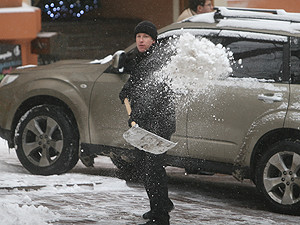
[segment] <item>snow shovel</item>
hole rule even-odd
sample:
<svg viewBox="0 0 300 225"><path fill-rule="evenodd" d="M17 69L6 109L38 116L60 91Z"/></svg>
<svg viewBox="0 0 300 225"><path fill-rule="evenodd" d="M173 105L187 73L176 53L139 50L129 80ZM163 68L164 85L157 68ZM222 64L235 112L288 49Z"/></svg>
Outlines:
<svg viewBox="0 0 300 225"><path fill-rule="evenodd" d="M172 142L159 136L144 129L139 127L137 123L128 130L123 134L123 138L129 143L133 146L141 150L152 153L153 154L161 154L172 148L176 146L177 143ZM126 97L124 101L128 115L132 114L131 113L131 109L130 104L127 98Z"/></svg>

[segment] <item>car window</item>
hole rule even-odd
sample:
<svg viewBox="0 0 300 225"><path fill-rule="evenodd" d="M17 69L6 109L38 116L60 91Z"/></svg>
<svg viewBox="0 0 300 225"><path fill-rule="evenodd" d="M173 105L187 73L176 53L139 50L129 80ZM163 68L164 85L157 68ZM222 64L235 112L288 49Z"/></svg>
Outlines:
<svg viewBox="0 0 300 225"><path fill-rule="evenodd" d="M232 77L245 78L253 78L270 80L278 82L281 82L283 75L283 53L284 45L288 40L287 36L268 34L258 33L254 32L250 32L226 30L222 30L215 41L213 40L214 43L220 43L233 53L234 60Z"/></svg>
<svg viewBox="0 0 300 225"><path fill-rule="evenodd" d="M236 35L232 35L232 37L227 37L223 36L213 37L206 37L209 39L215 44L222 44L227 50L232 52L234 60L232 66L233 71L231 75L232 77L243 78L253 78L270 80L278 82L282 81L283 65L283 42L271 41L255 39L251 39L236 37Z"/></svg>
<svg viewBox="0 0 300 225"><path fill-rule="evenodd" d="M300 38L293 38L291 41L291 57L290 62L291 68L292 82L296 84L300 84Z"/></svg>
<svg viewBox="0 0 300 225"><path fill-rule="evenodd" d="M235 62L233 66L233 71L232 76L242 78L252 78L265 79L279 81L281 80L283 67L283 44L281 43L268 42L255 40L246 40L234 39L230 38L229 40L225 40L225 44L228 49L233 52L233 55Z"/></svg>

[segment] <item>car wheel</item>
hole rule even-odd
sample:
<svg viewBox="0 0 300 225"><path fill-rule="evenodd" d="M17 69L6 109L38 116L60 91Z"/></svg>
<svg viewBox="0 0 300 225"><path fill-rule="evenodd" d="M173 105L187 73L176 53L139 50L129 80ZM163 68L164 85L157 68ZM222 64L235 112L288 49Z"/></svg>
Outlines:
<svg viewBox="0 0 300 225"><path fill-rule="evenodd" d="M76 130L72 124L70 117L65 113L63 108L51 105L41 105L33 108L23 115L18 124L15 133L15 140L17 156L24 167L30 172L34 174L45 175L59 174L64 173L73 168L78 161L79 138Z"/></svg>
<svg viewBox="0 0 300 225"><path fill-rule="evenodd" d="M256 184L258 189L264 196L268 204L274 211L283 213L294 214L299 214L300 206L300 143L292 141L287 140L283 141L280 141L270 147L269 151L265 153L259 162L256 173Z"/></svg>

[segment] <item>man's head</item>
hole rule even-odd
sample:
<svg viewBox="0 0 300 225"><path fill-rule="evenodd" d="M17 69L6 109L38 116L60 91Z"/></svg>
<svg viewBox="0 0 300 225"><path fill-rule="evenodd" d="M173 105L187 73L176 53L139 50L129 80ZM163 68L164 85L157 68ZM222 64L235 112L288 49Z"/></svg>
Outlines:
<svg viewBox="0 0 300 225"><path fill-rule="evenodd" d="M211 0L189 0L189 8L191 9L198 14L203 13L212 12L213 10L213 5Z"/></svg>
<svg viewBox="0 0 300 225"><path fill-rule="evenodd" d="M139 51L140 52L144 52L148 50L150 46L156 42L157 38L157 29L155 25L149 21L142 21L136 26L134 31L137 47Z"/></svg>

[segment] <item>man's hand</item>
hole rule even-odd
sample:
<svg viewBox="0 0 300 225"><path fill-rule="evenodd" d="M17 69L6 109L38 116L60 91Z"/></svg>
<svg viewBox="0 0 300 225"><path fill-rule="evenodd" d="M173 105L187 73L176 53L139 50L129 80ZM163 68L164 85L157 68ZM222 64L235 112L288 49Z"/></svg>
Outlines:
<svg viewBox="0 0 300 225"><path fill-rule="evenodd" d="M124 100L124 104L125 104L128 115L130 118L131 112L131 108L128 98L125 98ZM129 119L128 124L131 125L132 128L135 124L136 126L136 122L132 121L130 120L132 119Z"/></svg>

